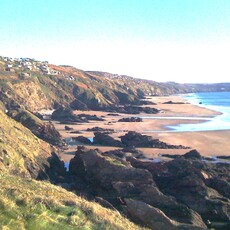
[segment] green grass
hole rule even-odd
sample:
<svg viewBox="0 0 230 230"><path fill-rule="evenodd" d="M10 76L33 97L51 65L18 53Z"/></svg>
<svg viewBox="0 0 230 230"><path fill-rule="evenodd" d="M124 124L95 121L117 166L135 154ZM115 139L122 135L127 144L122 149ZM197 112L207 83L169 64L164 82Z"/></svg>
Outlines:
<svg viewBox="0 0 230 230"><path fill-rule="evenodd" d="M127 229L133 230L142 228L135 225L115 211L110 210L102 207L98 204L93 202L89 202L84 199L77 196L76 195L61 188L53 185L47 182L40 182L30 179L25 179L15 176L11 176L7 174L0 174L0 224L1 229L8 229L12 230L17 229L40 230L42 229L51 230L94 229Z"/></svg>
<svg viewBox="0 0 230 230"><path fill-rule="evenodd" d="M26 167L26 161L32 163L36 166L38 164L37 159L41 157L42 158L48 158L51 154L52 150L50 146L32 134L32 132L19 123L10 118L0 110L0 171L7 171L13 173L13 172L23 176L30 176Z"/></svg>

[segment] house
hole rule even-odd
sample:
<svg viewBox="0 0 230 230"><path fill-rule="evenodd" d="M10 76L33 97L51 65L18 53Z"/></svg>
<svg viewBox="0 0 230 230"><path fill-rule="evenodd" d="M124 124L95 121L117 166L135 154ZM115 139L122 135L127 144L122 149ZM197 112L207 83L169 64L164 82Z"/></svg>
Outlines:
<svg viewBox="0 0 230 230"><path fill-rule="evenodd" d="M28 78L31 76L30 73L21 73L19 76L23 79Z"/></svg>

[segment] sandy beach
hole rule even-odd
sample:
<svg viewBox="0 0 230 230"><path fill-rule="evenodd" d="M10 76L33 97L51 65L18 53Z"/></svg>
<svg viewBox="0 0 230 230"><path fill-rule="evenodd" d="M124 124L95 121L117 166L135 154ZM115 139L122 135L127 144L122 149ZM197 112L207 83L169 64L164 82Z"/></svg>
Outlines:
<svg viewBox="0 0 230 230"><path fill-rule="evenodd" d="M88 128L99 127L107 129L114 129L115 132L111 134L112 137L117 138L122 135L123 135L128 131L134 131L151 136L155 139L159 139L169 144L189 146L192 149L197 149L203 156L211 156L230 155L230 146L228 143L230 136L230 130L218 131L183 132L170 132L170 130L167 126L182 124L195 124L207 121L205 120L222 114L218 112L203 107L190 104L186 100L179 96L165 96L163 97L153 97L147 100L153 101L157 105L147 105L150 107L158 108L161 112L157 114L142 114L136 115L124 114L110 115L106 112L96 111L75 111L75 114L87 114L96 115L105 119L105 121L91 121L88 123L81 123L73 125L67 125L76 131L80 131L80 134L72 134L68 131L65 130L65 125L54 122L55 126L61 134L63 138L75 137L81 135L90 138L94 137L93 132L86 131ZM189 151L186 149L166 149L144 148L139 149L149 158L158 158L162 153L173 154L183 154ZM77 146L73 146L60 155L64 161L69 161L73 156ZM142 122L116 122L123 117L133 117L137 116L144 117ZM91 146L88 148L98 148L103 151L107 151L112 149L116 149L115 147L97 146ZM163 104L170 101L175 102L171 104Z"/></svg>

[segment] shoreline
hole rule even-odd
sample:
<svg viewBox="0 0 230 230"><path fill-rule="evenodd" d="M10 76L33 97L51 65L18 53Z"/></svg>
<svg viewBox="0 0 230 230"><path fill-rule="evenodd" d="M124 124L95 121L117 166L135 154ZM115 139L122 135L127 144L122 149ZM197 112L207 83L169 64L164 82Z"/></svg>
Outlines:
<svg viewBox="0 0 230 230"><path fill-rule="evenodd" d="M196 105L189 103L179 95L174 96L154 97L150 98L158 105L147 105L150 107L154 107L160 109L164 113L154 114L140 114L136 115L128 114L118 114L118 116L108 116L108 112L96 111L74 111L75 114L85 114L96 115L105 119L105 121L91 121L88 123L83 123L72 125L68 125L76 131L81 132L78 134L72 134L64 128L65 124L53 123L64 139L65 138L75 137L80 135L90 138L94 137L93 132L86 131L88 128L99 127L107 129L114 129L115 132L110 135L114 138L117 139L129 131L134 131L148 135L155 139L158 139L169 144L189 146L193 149L197 149L203 156L211 156L230 155L230 146L228 146L228 141L230 137L230 130L200 131L179 132L170 130L168 126L174 126L182 124L188 124L192 125L197 124L201 124L210 119L217 117L222 114L220 112ZM140 148L146 157L153 158L159 158L160 155L165 153L170 154L184 154L189 151L185 149L166 149L144 148ZM74 151L77 149L75 145L61 154L61 156L65 161L69 161L74 155ZM126 117L140 117L144 115L143 122L118 122L119 119ZM89 148L93 149L97 148L103 151L118 149L117 147L99 146L86 146ZM168 101L180 102L185 104L163 104ZM148 117L156 117L156 119L151 119ZM185 119L180 119L180 117L187 118ZM172 119L169 117L175 117ZM153 130L150 133L149 130Z"/></svg>
<svg viewBox="0 0 230 230"><path fill-rule="evenodd" d="M173 126L169 126L169 128L171 128L177 132L196 132L215 131L219 131L230 130L229 120L227 120L226 117L229 119L230 117L230 109L229 107L214 105L209 104L205 104L202 102L198 102L203 98L199 98L196 94L196 93L189 94L194 96L195 99L188 99L188 95L186 94L180 95L181 97L191 104L197 106L201 108L205 108L212 111L216 112L216 115L211 118L205 122L201 122L198 127L198 125L189 125L181 123L179 125Z"/></svg>

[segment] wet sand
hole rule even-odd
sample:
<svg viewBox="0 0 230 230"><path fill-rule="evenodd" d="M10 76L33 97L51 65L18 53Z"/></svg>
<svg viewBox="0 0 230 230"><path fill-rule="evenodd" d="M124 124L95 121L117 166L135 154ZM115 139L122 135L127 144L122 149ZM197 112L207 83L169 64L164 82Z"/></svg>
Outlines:
<svg viewBox="0 0 230 230"><path fill-rule="evenodd" d="M141 114L137 115L123 114L117 114L120 116L109 116L108 112L94 111L75 111L76 115L81 113L95 115L99 117L103 117L106 121L90 121L89 123L85 123L73 125L67 125L75 130L73 131L80 131L82 134L72 134L64 129L65 125L54 122L55 126L61 134L63 138L67 138L82 135L86 137L94 137L93 132L86 131L87 128L99 127L109 129L114 129L115 133L110 134L112 137L117 138L122 135L123 135L128 131L134 131L151 136L169 144L189 146L193 149L197 149L202 155L209 156L230 155L230 147L229 143L230 135L230 130L218 131L187 132L166 132L170 130L166 127L168 126L182 124L195 124L206 121L202 119L211 118L220 114L221 113L205 108L187 103L181 96L169 96L165 97L153 97L149 99L158 105L148 105L149 107L153 107L162 111L157 114ZM146 156L152 158L157 158L161 153L176 154L183 154L189 151L186 149L166 149L142 148L141 149ZM152 119L144 118L142 122L116 122L123 117L132 117L132 116L155 117L170 117L166 119ZM64 161L69 161L73 156L77 146L74 146L60 155ZM88 148L98 148L103 151L107 151L112 149L116 149L115 147L95 146L91 146ZM185 103L183 104L162 104L169 101ZM181 117L186 117L186 120L179 118ZM147 132L149 131L155 131L153 132Z"/></svg>

